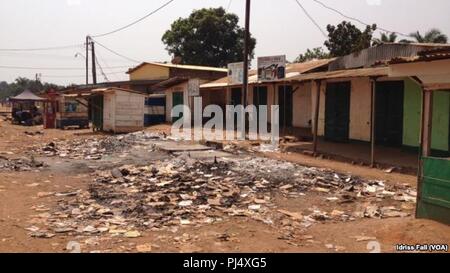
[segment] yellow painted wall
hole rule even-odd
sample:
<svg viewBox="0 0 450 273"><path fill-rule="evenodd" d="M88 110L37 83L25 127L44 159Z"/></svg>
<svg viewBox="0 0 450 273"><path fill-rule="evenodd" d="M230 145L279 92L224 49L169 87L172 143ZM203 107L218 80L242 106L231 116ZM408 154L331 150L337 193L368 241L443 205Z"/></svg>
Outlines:
<svg viewBox="0 0 450 273"><path fill-rule="evenodd" d="M129 74L130 78L130 80L157 80L168 79L169 77L169 68L150 64L146 64L140 68Z"/></svg>
<svg viewBox="0 0 450 273"><path fill-rule="evenodd" d="M311 90L312 84L309 82L293 86L293 90L296 90L293 94L293 126L303 128L311 128L312 122L312 107Z"/></svg>
<svg viewBox="0 0 450 273"><path fill-rule="evenodd" d="M319 137L324 135L325 123L325 97L326 83L322 82L320 90L319 114L318 123L318 133ZM317 92L317 85L314 81L312 84L311 99L312 104L311 111L311 116L313 120L314 118L315 111ZM313 126L312 130L314 130L314 120L313 122Z"/></svg>
<svg viewBox="0 0 450 273"><path fill-rule="evenodd" d="M371 86L369 78L357 78L355 79L342 79L330 81L328 82L338 82L351 81L350 106L349 138L353 140L370 141L370 131L371 109ZM325 126L325 115L326 93L326 82L322 82L321 89L319 120L318 135L320 136L324 136ZM315 103L317 88L314 82L312 93L312 118L314 115Z"/></svg>
<svg viewBox="0 0 450 273"><path fill-rule="evenodd" d="M350 123L349 138L353 140L370 141L371 119L371 84L369 78L358 78L351 81L350 108Z"/></svg>

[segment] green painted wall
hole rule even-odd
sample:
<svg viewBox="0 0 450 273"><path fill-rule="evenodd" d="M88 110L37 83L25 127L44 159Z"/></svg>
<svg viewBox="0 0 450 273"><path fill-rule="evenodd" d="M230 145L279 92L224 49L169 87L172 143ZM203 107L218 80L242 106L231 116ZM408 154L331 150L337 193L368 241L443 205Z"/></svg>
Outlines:
<svg viewBox="0 0 450 273"><path fill-rule="evenodd" d="M432 132L432 149L444 151L449 151L449 126L450 122L449 118L450 108L450 92L439 91L434 93L433 98L433 109Z"/></svg>
<svg viewBox="0 0 450 273"><path fill-rule="evenodd" d="M420 140L420 130L421 108L421 87L412 80L408 78L404 82L404 107L403 130L403 145L413 147L417 147Z"/></svg>
<svg viewBox="0 0 450 273"><path fill-rule="evenodd" d="M415 82L410 79L405 79L404 111L403 130L403 145L413 147L418 147L420 138L421 98L421 91L419 86ZM433 114L432 145L432 149L444 151L449 151L449 135L450 113L450 92L435 92L433 100Z"/></svg>

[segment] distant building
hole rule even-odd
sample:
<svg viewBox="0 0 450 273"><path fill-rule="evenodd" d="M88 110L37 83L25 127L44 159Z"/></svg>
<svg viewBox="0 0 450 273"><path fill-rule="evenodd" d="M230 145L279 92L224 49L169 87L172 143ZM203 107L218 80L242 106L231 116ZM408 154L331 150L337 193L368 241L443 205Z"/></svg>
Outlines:
<svg viewBox="0 0 450 273"><path fill-rule="evenodd" d="M120 88L132 90L147 94L145 101L144 120L145 127L154 124L164 122L167 109L171 109L172 99L170 91L166 94L166 90L170 87L187 82L191 79L197 79L202 82L206 82L218 79L227 75L227 69L211 67L162 63L151 62L143 62L137 66L128 70L129 81L107 82L95 84L71 86L60 91L67 94L75 94L88 93L95 89L108 88ZM167 103L166 95L170 95L169 103ZM181 89L186 89L186 86L182 86Z"/></svg>

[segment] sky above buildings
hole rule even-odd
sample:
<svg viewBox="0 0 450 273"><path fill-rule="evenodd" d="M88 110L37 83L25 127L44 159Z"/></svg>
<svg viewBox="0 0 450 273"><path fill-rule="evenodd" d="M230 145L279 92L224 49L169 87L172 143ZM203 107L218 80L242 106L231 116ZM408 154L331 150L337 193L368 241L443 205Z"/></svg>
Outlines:
<svg viewBox="0 0 450 273"><path fill-rule="evenodd" d="M0 49L9 49L38 48L82 44L87 34L94 35L107 32L123 26L139 18L162 5L168 0L4 0L0 2ZM325 39L323 35L298 6L295 0L252 0L251 33L257 39L256 56L287 55L287 59L292 61L299 54L310 48L322 46ZM98 42L129 58L140 61L170 61L170 57L161 41L161 37L175 19L188 16L194 9L222 6L240 17L240 25L244 23L245 0L175 0L171 4L145 20L123 31L107 36L97 38ZM450 1L446 0L320 0L326 4L341 11L347 15L358 18L368 23L376 23L382 28L404 33L409 33L417 30L424 32L435 26L450 37L450 19L448 13L450 9ZM67 85L71 83L84 83L84 57L78 53L85 54L82 45L65 49L41 51L0 51L0 81L10 82L20 76L32 78L38 73L43 81ZM109 81L125 80L128 76L123 72L136 64L118 56L97 45L96 51L100 63ZM299 0L324 31L327 24L337 24L346 18L323 7L312 0ZM105 81L105 77L98 71L98 82ZM6 67L31 67L34 69L23 69L1 68ZM354 22L359 28L365 27L359 23ZM378 31L375 37L380 36Z"/></svg>

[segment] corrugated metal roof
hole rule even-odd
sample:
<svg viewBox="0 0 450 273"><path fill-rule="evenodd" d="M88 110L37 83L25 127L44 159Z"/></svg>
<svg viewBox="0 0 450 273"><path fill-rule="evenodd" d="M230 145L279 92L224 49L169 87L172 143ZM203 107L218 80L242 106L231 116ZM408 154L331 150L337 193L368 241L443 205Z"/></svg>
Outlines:
<svg viewBox="0 0 450 273"><path fill-rule="evenodd" d="M300 81L323 80L330 79L345 78L364 77L368 77L387 76L389 71L389 67L375 67L373 68L368 68L352 69L336 71L332 71L315 73L304 74L297 77L292 78L291 81Z"/></svg>
<svg viewBox="0 0 450 273"><path fill-rule="evenodd" d="M61 90L62 93L79 93L81 89L82 90L88 90L104 88L128 85L132 86L145 85L152 86L164 80L129 80L127 81L106 82L102 83L85 85L77 85L69 86Z"/></svg>
<svg viewBox="0 0 450 273"><path fill-rule="evenodd" d="M192 70L212 71L215 72L227 72L228 70L224 68L211 67L205 66L189 65L171 64L167 63L147 62L143 62L137 66L128 70L127 74L131 73L137 70L146 65L152 65L164 67L181 69Z"/></svg>
<svg viewBox="0 0 450 273"><path fill-rule="evenodd" d="M372 68L349 69L345 70L333 71L310 73L302 74L294 72L295 73L288 73L286 79L275 81L278 82L299 82L317 80L321 80L343 78L370 77L377 77L388 76L389 68L387 67L374 67ZM228 85L228 82L223 82L225 78L224 79L220 79L222 82L216 81L201 85L201 88L216 88L231 87L234 85ZM258 83L256 80L256 76L249 77L249 84L253 84Z"/></svg>
<svg viewBox="0 0 450 273"><path fill-rule="evenodd" d="M287 64L286 68L286 72L295 72L304 73L310 71L328 64L337 59L335 58L332 58L328 59L314 60L301 63L291 63Z"/></svg>
<svg viewBox="0 0 450 273"><path fill-rule="evenodd" d="M144 95L146 95L145 93L129 89L114 87L110 87L106 88L103 88L95 89L90 92L95 93L105 93L119 91L127 92L132 93Z"/></svg>
<svg viewBox="0 0 450 273"><path fill-rule="evenodd" d="M437 60L450 59L450 48L437 48L439 49L428 50L424 50L426 51L419 52L417 56L409 57L402 57L394 58L388 63L391 64L411 63L414 62L423 62Z"/></svg>
<svg viewBox="0 0 450 273"><path fill-rule="evenodd" d="M87 97L91 95L91 93L80 93L78 94L63 94L60 96L65 97L71 98L76 97L74 98L79 97Z"/></svg>
<svg viewBox="0 0 450 273"><path fill-rule="evenodd" d="M280 82L287 81L302 74L312 70L317 69L326 65L327 65L335 59L324 59L320 60L315 60L307 62L301 63L290 63L286 65L286 75L285 79L276 80L271 82ZM230 78L225 77L214 81L204 84L199 87L204 88L219 88L235 86L240 86L240 84L233 85L228 83ZM257 77L256 70L250 70L249 73L248 84L264 83L259 81L258 81Z"/></svg>
<svg viewBox="0 0 450 273"><path fill-rule="evenodd" d="M433 44L411 43L385 43L380 45L362 50L339 58L329 64L329 71L360 68L367 68L380 63L385 63L394 58L403 57L408 57L417 56L420 51L446 47L450 47L450 44Z"/></svg>
<svg viewBox="0 0 450 273"><path fill-rule="evenodd" d="M154 88L156 90L159 88L168 88L185 82L189 81L189 78L185 77L175 77L168 79L161 82L155 85Z"/></svg>

